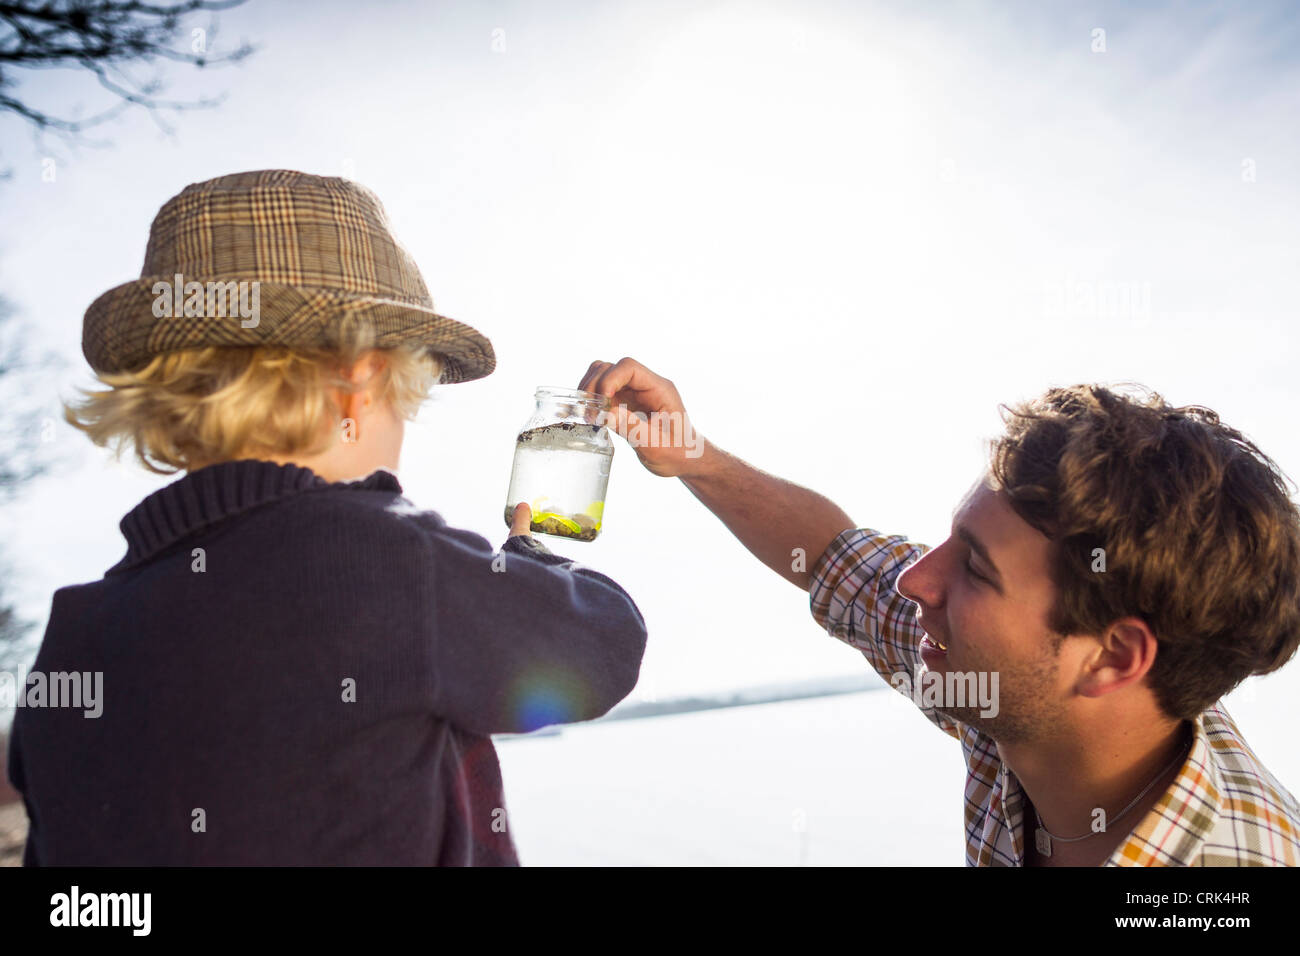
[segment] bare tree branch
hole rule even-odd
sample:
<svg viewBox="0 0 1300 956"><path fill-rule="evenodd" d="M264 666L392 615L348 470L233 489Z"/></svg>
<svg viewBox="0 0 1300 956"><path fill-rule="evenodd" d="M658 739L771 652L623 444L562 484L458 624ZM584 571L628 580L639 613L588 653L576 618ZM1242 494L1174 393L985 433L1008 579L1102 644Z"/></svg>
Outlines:
<svg viewBox="0 0 1300 956"><path fill-rule="evenodd" d="M240 5L245 0L190 0L169 4L75 0L27 0L23 2L0 2L0 27L9 31L0 37L0 112L13 112L37 128L72 137L116 117L131 106L146 109L163 130L171 132L160 112L215 108L223 99L172 100L161 97L162 81L137 82L122 69L126 63L140 62L152 65L161 60L183 63L199 68L242 62L255 48L245 41L232 51L214 54L207 42L216 36L216 21L210 21L199 48L185 47L185 19L200 12L210 14ZM100 86L118 98L118 104L83 119L54 116L15 95L14 71L72 67L94 74Z"/></svg>
<svg viewBox="0 0 1300 956"><path fill-rule="evenodd" d="M53 353L34 354L29 343L33 337L31 327L19 320L8 300L0 295L0 398L6 410L0 421L0 503L11 501L27 483L47 472L52 463L42 432L51 414L42 408L38 396L43 392L40 383L65 364Z"/></svg>

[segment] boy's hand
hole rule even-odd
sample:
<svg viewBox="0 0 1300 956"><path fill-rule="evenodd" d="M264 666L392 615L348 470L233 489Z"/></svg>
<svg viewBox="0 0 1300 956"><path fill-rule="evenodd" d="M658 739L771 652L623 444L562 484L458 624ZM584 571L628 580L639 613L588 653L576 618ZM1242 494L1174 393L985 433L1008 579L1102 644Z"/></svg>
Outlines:
<svg viewBox="0 0 1300 956"><path fill-rule="evenodd" d="M598 360L593 362L579 384L580 389L608 396L612 400L606 423L630 444L647 470L660 477L689 477L700 470L706 447L705 439L693 429L678 391L671 381L656 374L634 359L626 357L614 364Z"/></svg>
<svg viewBox="0 0 1300 956"><path fill-rule="evenodd" d="M515 506L509 537L520 535L530 535L531 511L529 504L525 502L521 502Z"/></svg>

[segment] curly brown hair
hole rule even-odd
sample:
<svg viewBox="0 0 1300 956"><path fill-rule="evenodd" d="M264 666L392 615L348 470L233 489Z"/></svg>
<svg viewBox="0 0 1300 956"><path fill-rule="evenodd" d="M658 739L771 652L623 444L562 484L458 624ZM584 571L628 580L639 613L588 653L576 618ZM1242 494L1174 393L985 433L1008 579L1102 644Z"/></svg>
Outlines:
<svg viewBox="0 0 1300 956"><path fill-rule="evenodd" d="M1133 385L1131 395L1096 384L1053 388L1035 400L1002 409L1007 432L992 443L990 472L995 486L1009 497L1013 510L1052 541L1052 577L1058 593L1048 624L1059 634L1100 634L1119 617L1134 616L1148 623L1158 642L1157 656L1147 678L1161 708L1173 718L1192 719L1250 675L1271 673L1291 659L1300 644L1300 516L1286 489L1289 482L1278 466L1239 432L1221 423L1215 411L1199 406L1170 407L1159 394Z"/></svg>

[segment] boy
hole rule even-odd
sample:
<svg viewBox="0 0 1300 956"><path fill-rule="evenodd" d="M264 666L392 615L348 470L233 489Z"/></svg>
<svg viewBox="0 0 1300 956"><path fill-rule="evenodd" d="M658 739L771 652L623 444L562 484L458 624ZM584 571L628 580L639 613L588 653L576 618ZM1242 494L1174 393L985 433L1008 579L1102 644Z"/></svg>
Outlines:
<svg viewBox="0 0 1300 956"><path fill-rule="evenodd" d="M465 382L488 375L496 364L490 342L473 328L436 313L415 264L390 234L383 209L371 192L345 180L267 169L192 184L165 205L153 223L142 278L105 293L86 312L82 348L106 388L66 416L99 444L129 445L151 471L188 473L141 502L120 522L128 552L100 581L58 589L33 673L39 681L82 679L98 692L96 710L65 707L27 688L13 726L8 769L31 818L24 862L30 865L357 864L517 865L491 734L599 717L636 684L647 633L638 607L613 580L552 553L529 535L528 506L520 505L503 551L403 499L396 474L404 426L435 382Z"/></svg>

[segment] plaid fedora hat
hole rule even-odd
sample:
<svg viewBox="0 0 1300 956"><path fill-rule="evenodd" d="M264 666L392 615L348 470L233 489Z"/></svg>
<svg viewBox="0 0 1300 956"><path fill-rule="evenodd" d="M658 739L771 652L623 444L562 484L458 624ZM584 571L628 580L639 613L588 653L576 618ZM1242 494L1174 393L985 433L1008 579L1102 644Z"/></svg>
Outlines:
<svg viewBox="0 0 1300 956"><path fill-rule="evenodd" d="M286 170L263 170L233 174L190 185L164 205L152 223L141 277L109 290L92 303L84 315L82 351L96 372L136 370L158 354L213 345L234 346L335 347L346 326L368 324L375 330L374 348L421 344L444 358L443 383L464 382L487 376L496 368L491 341L469 325L437 314L416 264L391 233L386 214L375 193L349 180ZM252 287L255 317L234 308L237 285L245 307Z"/></svg>

